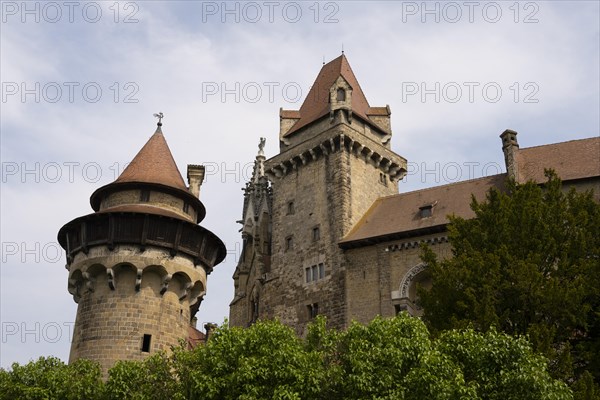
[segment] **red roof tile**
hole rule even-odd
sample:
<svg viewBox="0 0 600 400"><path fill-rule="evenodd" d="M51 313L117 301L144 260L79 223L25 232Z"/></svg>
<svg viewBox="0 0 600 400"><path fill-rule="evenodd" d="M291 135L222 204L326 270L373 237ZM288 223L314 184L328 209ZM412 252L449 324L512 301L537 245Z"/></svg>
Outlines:
<svg viewBox="0 0 600 400"><path fill-rule="evenodd" d="M280 116L281 118L292 119L300 119L300 111L296 110L285 110L281 109L280 112Z"/></svg>
<svg viewBox="0 0 600 400"><path fill-rule="evenodd" d="M367 121L370 107L366 98L350 66L346 57L342 55L323 66L305 99L299 111L300 118L284 136L287 136L297 131L303 127L329 113L329 90L339 76L342 76L352 88L352 111Z"/></svg>
<svg viewBox="0 0 600 400"><path fill-rule="evenodd" d="M449 223L447 216L452 214L465 218L473 218L474 214L470 207L472 193L479 200L483 200L488 190L492 187L502 188L507 174L500 174L491 176L405 193L380 198L376 201L352 230L339 244L343 244L392 234L400 232L407 232L424 229ZM420 214L420 207L433 205L431 217L422 218Z"/></svg>
<svg viewBox="0 0 600 400"><path fill-rule="evenodd" d="M387 107L370 107L368 111L367 110L367 115L368 115L389 116L390 114L389 108Z"/></svg>
<svg viewBox="0 0 600 400"><path fill-rule="evenodd" d="M200 200L190 192L185 184L159 126L155 132L121 174L115 181L97 189L90 197L90 204L95 211L99 211L102 199L110 193L131 188L137 188L148 185L162 191L168 191L183 199L197 210L197 223L205 217L205 210Z"/></svg>
<svg viewBox="0 0 600 400"><path fill-rule="evenodd" d="M394 234L406 233L448 224L448 215L452 214L465 218L473 218L474 214L470 207L471 193L479 200L484 199L487 191L492 187L502 188L507 174L497 175L380 198L372 206L346 237L340 242L341 246ZM545 181L544 168L553 168L563 181L595 177L600 177L600 138L596 137L528 148L518 150L517 157L521 181L533 180L540 183ZM434 204L432 217L421 218L419 207Z"/></svg>
<svg viewBox="0 0 600 400"><path fill-rule="evenodd" d="M189 327L188 325L188 334L187 341L188 349L192 349L198 346L198 345L202 345L206 340L206 335L202 332L190 325Z"/></svg>
<svg viewBox="0 0 600 400"><path fill-rule="evenodd" d="M600 176L600 137L584 139L520 149L518 150L517 157L520 181L525 181L532 180L538 182L542 182L546 181L544 174L544 168L550 168L554 169L559 177L564 181Z"/></svg>
<svg viewBox="0 0 600 400"><path fill-rule="evenodd" d="M152 136L117 179L115 183L129 182L146 183L156 183L187 191L187 187L177 166L160 128L152 135Z"/></svg>

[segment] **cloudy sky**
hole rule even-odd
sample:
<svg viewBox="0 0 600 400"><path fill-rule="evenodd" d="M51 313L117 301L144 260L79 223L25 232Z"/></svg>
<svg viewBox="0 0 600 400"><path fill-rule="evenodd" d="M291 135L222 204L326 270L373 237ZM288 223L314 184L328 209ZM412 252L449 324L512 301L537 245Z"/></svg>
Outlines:
<svg viewBox="0 0 600 400"><path fill-rule="evenodd" d="M152 113L165 112L163 131L184 178L187 164L206 164L207 176L201 193L208 215L202 224L224 240L229 256L209 277L208 292L198 315L200 322L223 322L234 294L232 276L240 249L239 225L242 203L242 187L249 176L260 136L267 137L267 157L278 152L279 108L298 109L323 63L338 57L343 49L371 105L392 107L393 150L409 160L409 173L399 190L408 191L504 171L499 135L507 127L518 131L521 148L599 135L599 1L470 2L395 2L353 1L249 2L151 1L41 2L1 1L1 155L2 159L1 220L1 367L49 354L67 360L76 305L68 292L64 255L55 240L59 228L71 219L91 212L89 197L95 189L114 180L156 129Z"/></svg>

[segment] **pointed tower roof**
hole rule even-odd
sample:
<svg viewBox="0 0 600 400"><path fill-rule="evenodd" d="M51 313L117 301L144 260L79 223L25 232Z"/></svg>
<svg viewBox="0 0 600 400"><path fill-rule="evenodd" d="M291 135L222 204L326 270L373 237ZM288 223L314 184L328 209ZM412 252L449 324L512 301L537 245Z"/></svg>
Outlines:
<svg viewBox="0 0 600 400"><path fill-rule="evenodd" d="M177 166L163 134L160 126L158 126L155 132L133 159L117 179L115 183L129 182L144 183L155 183L174 188L187 191L187 187Z"/></svg>
<svg viewBox="0 0 600 400"><path fill-rule="evenodd" d="M299 111L299 119L285 135L286 136L290 135L305 126L329 113L329 91L332 86L341 75L352 88L352 111L367 121L369 120L367 116L370 112L370 106L355 76L345 55L342 55L326 64L322 67L316 79L302 105Z"/></svg>
<svg viewBox="0 0 600 400"><path fill-rule="evenodd" d="M155 132L115 181L96 190L90 197L90 202L93 209L98 213L103 198L111 193L121 190L126 190L142 186L149 187L154 187L160 191L169 192L185 200L198 210L198 223L204 218L205 210L200 200L189 191L177 166L161 129L162 124L160 121ZM115 211L114 206L110 211Z"/></svg>

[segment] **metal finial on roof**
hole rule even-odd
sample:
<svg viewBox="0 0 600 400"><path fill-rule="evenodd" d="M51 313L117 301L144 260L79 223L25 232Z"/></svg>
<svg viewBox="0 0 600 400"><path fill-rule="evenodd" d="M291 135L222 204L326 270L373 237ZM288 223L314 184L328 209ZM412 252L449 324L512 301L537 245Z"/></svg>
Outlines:
<svg viewBox="0 0 600 400"><path fill-rule="evenodd" d="M342 42L342 54L344 54L344 45Z"/></svg>
<svg viewBox="0 0 600 400"><path fill-rule="evenodd" d="M323 59L322 64L325 65L325 57L323 54Z"/></svg>
<svg viewBox="0 0 600 400"><path fill-rule="evenodd" d="M162 126L162 119L164 116L165 115L161 112L153 114L153 116L156 118L158 118L158 121L157 126L160 127Z"/></svg>

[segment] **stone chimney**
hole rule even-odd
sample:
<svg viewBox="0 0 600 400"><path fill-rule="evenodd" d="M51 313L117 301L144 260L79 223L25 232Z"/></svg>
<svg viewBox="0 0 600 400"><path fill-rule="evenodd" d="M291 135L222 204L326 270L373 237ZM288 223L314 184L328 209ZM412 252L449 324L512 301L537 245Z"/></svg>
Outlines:
<svg viewBox="0 0 600 400"><path fill-rule="evenodd" d="M207 323L204 325L205 331L205 341L208 341L210 337L212 334L212 332L218 328L218 325L214 323Z"/></svg>
<svg viewBox="0 0 600 400"><path fill-rule="evenodd" d="M199 198L200 196L200 188L202 184L204 178L205 172L205 167L202 165L193 165L189 164L187 168L187 176L189 187L189 191L195 196Z"/></svg>
<svg viewBox="0 0 600 400"><path fill-rule="evenodd" d="M517 156L519 149L519 145L517 139L517 132L509 129L507 129L499 136L502 140L502 149L504 154L506 170L507 170L508 176L518 182L519 182L519 174Z"/></svg>

